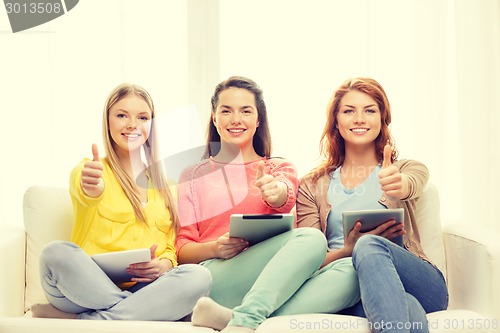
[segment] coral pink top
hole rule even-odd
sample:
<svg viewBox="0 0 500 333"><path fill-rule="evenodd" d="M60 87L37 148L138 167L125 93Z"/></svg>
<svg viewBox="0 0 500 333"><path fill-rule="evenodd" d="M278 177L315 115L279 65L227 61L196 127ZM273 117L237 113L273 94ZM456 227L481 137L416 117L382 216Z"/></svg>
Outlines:
<svg viewBox="0 0 500 333"><path fill-rule="evenodd" d="M257 169L259 160L247 163L218 163L211 158L202 161L198 164L183 171L178 184L178 200L180 223L180 227L176 243L177 251L187 243L192 242L202 243L215 240L229 231L229 220L231 214L258 214L289 213L295 204L298 187L298 181L296 169L292 164L281 158L264 158L266 173L274 176L277 180L285 183L288 188L287 202L282 206L277 208L270 207L262 198L260 191L255 185Z"/></svg>

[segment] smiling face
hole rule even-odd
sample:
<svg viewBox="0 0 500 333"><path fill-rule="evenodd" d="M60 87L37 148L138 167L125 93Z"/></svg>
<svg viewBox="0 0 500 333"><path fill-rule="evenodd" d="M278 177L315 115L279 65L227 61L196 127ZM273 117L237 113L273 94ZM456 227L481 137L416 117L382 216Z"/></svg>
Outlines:
<svg viewBox="0 0 500 333"><path fill-rule="evenodd" d="M346 148L349 146L358 146L375 145L375 140L379 135L381 128L381 113L376 101L370 95L354 90L346 93L341 100L339 106L339 111L337 115L337 127L341 135L345 142Z"/></svg>
<svg viewBox="0 0 500 333"><path fill-rule="evenodd" d="M238 145L242 150L251 148L253 151L253 138L259 125L258 116L258 112L253 93L245 89L231 87L222 91L219 95L219 99L216 110L213 114L212 119L214 125L220 135L221 143L228 143Z"/></svg>
<svg viewBox="0 0 500 333"><path fill-rule="evenodd" d="M152 112L147 103L141 98L134 94L128 94L113 105L109 111L108 119L109 123L109 131L113 141L113 145L118 155L127 155L135 151L139 150L149 137L151 129L151 124Z"/></svg>

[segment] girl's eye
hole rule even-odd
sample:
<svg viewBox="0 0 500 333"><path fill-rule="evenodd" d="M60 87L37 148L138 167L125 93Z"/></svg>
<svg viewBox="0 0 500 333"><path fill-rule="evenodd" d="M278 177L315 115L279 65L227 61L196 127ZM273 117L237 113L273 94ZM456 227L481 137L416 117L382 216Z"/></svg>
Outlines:
<svg viewBox="0 0 500 333"><path fill-rule="evenodd" d="M117 114L117 118L124 118L127 116L125 114L119 113L121 114Z"/></svg>
<svg viewBox="0 0 500 333"><path fill-rule="evenodd" d="M146 116L142 116L141 115L140 120L144 121L148 121L149 119L150 118Z"/></svg>
<svg viewBox="0 0 500 333"><path fill-rule="evenodd" d="M376 110L372 109L367 109L366 112L369 113L376 113Z"/></svg>
<svg viewBox="0 0 500 333"><path fill-rule="evenodd" d="M230 111L226 109L222 109L220 112L223 114L227 114L231 112Z"/></svg>
<svg viewBox="0 0 500 333"><path fill-rule="evenodd" d="M354 111L350 109L347 109L343 111L343 113L348 114L348 113L352 113Z"/></svg>

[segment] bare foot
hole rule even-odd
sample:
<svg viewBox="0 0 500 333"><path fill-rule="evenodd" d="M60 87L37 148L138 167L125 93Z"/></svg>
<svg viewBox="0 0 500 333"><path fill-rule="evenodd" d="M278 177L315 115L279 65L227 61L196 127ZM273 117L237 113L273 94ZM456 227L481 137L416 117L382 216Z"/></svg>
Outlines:
<svg viewBox="0 0 500 333"><path fill-rule="evenodd" d="M35 304L31 307L32 315L35 318L49 318L70 319L76 319L76 314L72 313L65 312L58 309L49 303L50 304Z"/></svg>
<svg viewBox="0 0 500 333"><path fill-rule="evenodd" d="M220 330L227 326L232 317L232 310L222 306L218 304L209 297L201 297L196 304L193 310L192 317L192 324L195 326L200 326L212 328Z"/></svg>

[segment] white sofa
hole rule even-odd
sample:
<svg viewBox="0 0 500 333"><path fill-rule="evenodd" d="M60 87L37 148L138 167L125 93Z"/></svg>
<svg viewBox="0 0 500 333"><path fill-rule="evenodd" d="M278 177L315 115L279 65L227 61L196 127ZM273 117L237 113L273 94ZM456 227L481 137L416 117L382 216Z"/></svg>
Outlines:
<svg viewBox="0 0 500 333"><path fill-rule="evenodd" d="M26 191L24 199L24 228L3 228L0 238L1 291L0 296L0 333L38 333L141 332L181 333L186 332L214 332L210 329L192 326L189 322L94 321L30 318L30 305L46 301L40 286L38 268L39 253L44 244L55 239L68 239L72 225L72 209L67 189L32 187ZM418 214L422 223L420 227L423 246L428 254L443 271L447 279L450 295L449 310L428 314L430 332L500 332L500 235L484 230L474 230L458 225L446 227L441 231L439 208L439 199L435 186L429 185L419 202ZM370 332L366 319L348 316L325 314L305 314L303 315L276 317L267 320L257 329L256 333L299 332Z"/></svg>

